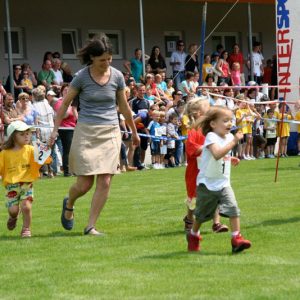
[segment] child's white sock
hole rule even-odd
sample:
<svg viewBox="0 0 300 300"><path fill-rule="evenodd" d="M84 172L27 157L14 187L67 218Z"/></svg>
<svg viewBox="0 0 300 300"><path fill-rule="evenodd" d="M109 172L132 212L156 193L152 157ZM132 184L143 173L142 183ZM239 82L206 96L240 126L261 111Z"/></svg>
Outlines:
<svg viewBox="0 0 300 300"><path fill-rule="evenodd" d="M192 228L191 231L191 235L196 236L200 236L200 230L197 231L199 232L194 232Z"/></svg>
<svg viewBox="0 0 300 300"><path fill-rule="evenodd" d="M236 237L240 232L239 231L235 231L231 233L232 238L233 237Z"/></svg>

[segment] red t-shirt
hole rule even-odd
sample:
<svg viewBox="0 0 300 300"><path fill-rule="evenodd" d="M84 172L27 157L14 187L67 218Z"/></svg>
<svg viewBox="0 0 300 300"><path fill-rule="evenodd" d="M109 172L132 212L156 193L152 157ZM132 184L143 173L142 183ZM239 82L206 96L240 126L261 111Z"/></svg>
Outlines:
<svg viewBox="0 0 300 300"><path fill-rule="evenodd" d="M62 120L61 124L59 125L62 127L75 127L76 125L76 119L73 113L72 107L70 106L67 111L68 116ZM56 103L52 106L56 113L57 112L62 104L63 99L61 98L59 99L58 99Z"/></svg>
<svg viewBox="0 0 300 300"><path fill-rule="evenodd" d="M196 196L196 179L199 172L199 171L197 163L197 158L200 154L196 152L203 144L204 146L205 137L202 133L200 129L199 130L191 129L188 133L188 137L185 145L187 161L187 166L185 174L185 180L186 184L187 196L190 198L195 198Z"/></svg>
<svg viewBox="0 0 300 300"><path fill-rule="evenodd" d="M240 65L240 72L243 73L243 69L244 61L243 54L240 52L236 54L232 53L229 55L228 62L231 69L234 62L238 62Z"/></svg>

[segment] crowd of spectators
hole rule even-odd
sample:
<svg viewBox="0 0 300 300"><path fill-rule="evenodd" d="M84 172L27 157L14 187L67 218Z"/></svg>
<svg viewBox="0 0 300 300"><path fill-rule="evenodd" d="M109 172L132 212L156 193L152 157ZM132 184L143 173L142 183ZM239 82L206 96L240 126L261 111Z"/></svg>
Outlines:
<svg viewBox="0 0 300 300"><path fill-rule="evenodd" d="M121 113L119 117L123 140L120 158L122 171L146 170L145 157L147 149L150 144L153 169L174 167L185 164L184 151L184 138L189 128L188 119L185 113L185 106L190 99L203 95L207 96L211 106L216 105L226 106L233 111L233 122L244 134L244 139L234 152L240 159L270 158L274 156L274 147L277 136L281 133L284 141L279 150L282 157L287 156L286 147L289 131L289 123L284 123L284 130L279 130L275 118L280 118L282 113L286 119L299 118L292 115L286 106L283 112L276 104L264 104L263 101L276 98L276 89L267 89L267 93L263 94L260 84L265 83L276 86L276 57L264 62L260 43L254 43L252 55L254 81L246 80L245 69L251 67L251 58L246 59L241 52L238 44L233 45L232 51L225 50L220 44L214 53L205 55L202 69L200 73L196 44L190 44L186 54L184 41L178 40L176 50L172 53L169 67L158 46L153 47L150 56L145 56L146 65L143 66L142 52L140 48L135 49L133 58L124 62L124 77L126 84L126 96L131 108L135 123L141 138L140 147L133 146L129 130ZM0 86L0 99L2 104L1 123L8 126L13 120L21 120L28 124L39 127L34 138L46 143L49 138L54 119L73 76L69 65L62 61L59 52L46 52L43 59L41 69L38 73L33 72L28 63L14 65L13 78L14 98L10 86L10 80L8 76L6 83ZM79 102L74 101L61 125L64 129L59 130L59 137L52 150L53 162L42 174L52 177L62 171L65 176L71 176L68 167L68 156L73 132L80 108ZM169 79L166 75L168 67L173 71Z"/></svg>

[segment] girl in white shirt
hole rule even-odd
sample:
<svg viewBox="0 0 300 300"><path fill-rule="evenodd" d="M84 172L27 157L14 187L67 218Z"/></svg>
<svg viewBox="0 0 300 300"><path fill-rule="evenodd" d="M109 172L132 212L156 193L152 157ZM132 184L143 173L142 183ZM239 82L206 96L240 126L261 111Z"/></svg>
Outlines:
<svg viewBox="0 0 300 300"><path fill-rule="evenodd" d="M231 243L232 247L232 252L236 253L251 247L251 242L244 239L240 233L240 219L239 221L240 212L230 182L230 172L231 164L236 165L239 163L239 159L235 157L231 157L231 151L234 147L243 137L242 133L238 132L233 136L230 132L232 125L232 113L227 107L215 107L211 108L199 124L203 133L206 137L202 153L200 165L200 171L197 177L197 196L195 213L195 218L192 229L187 238L189 251L200 251L200 228L201 224L213 218L215 211L219 204L219 211L221 215L229 218L231 227L232 235Z"/></svg>

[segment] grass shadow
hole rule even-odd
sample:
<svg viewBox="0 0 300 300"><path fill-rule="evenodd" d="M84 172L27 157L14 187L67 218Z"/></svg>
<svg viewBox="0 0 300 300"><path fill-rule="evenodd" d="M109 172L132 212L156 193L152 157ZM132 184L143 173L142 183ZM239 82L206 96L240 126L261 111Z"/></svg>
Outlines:
<svg viewBox="0 0 300 300"><path fill-rule="evenodd" d="M52 232L43 234L33 234L31 238L27 238L27 240L38 238L52 238L69 237L73 237L84 236L82 232L72 232L54 231L56 232ZM3 241L7 241L18 240L22 239L19 235L15 236L16 235L12 236L4 235L5 236L0 236L0 240ZM24 238L23 240L25 240Z"/></svg>
<svg viewBox="0 0 300 300"><path fill-rule="evenodd" d="M300 222L300 217L292 217L294 218L280 219L271 219L263 221L262 222L247 226L248 225L242 227L249 228L253 228L261 226L276 226L285 224L294 223Z"/></svg>
<svg viewBox="0 0 300 300"><path fill-rule="evenodd" d="M203 256L232 256L234 255L230 252L221 253L209 251L191 252L189 252L186 250L182 251L179 251L166 253L162 254L152 255L148 255L139 257L138 259L147 259L145 260L152 259L160 259L165 260L177 258L184 258L188 257L192 255Z"/></svg>

